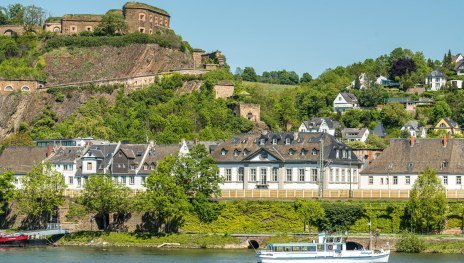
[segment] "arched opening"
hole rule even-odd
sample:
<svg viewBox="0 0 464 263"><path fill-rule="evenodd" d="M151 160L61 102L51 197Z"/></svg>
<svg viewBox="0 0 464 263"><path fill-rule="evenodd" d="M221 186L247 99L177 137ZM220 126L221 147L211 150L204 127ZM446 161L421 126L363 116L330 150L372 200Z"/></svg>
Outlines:
<svg viewBox="0 0 464 263"><path fill-rule="evenodd" d="M363 248L364 247L360 244L356 242L346 242L346 249L349 250L362 250Z"/></svg>
<svg viewBox="0 0 464 263"><path fill-rule="evenodd" d="M4 91L13 91L13 87L11 86L6 86L4 89Z"/></svg>
<svg viewBox="0 0 464 263"><path fill-rule="evenodd" d="M60 27L57 26L53 28L53 32L55 32L59 33L61 31Z"/></svg>
<svg viewBox="0 0 464 263"><path fill-rule="evenodd" d="M253 118L253 115L250 111L247 115L247 119L250 120L254 119Z"/></svg>
<svg viewBox="0 0 464 263"><path fill-rule="evenodd" d="M21 89L21 91L26 91L26 92L30 91L30 88L27 86L23 86Z"/></svg>
<svg viewBox="0 0 464 263"><path fill-rule="evenodd" d="M16 32L12 31L14 30L9 29L5 31L3 35L6 36L12 36L16 35Z"/></svg>
<svg viewBox="0 0 464 263"><path fill-rule="evenodd" d="M258 249L259 247L259 243L255 240L249 240L248 243L249 244L248 249Z"/></svg>

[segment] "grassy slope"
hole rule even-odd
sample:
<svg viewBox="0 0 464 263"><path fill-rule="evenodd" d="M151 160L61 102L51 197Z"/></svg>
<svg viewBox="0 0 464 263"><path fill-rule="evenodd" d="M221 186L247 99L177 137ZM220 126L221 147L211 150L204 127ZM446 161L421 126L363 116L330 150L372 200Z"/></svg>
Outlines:
<svg viewBox="0 0 464 263"><path fill-rule="evenodd" d="M271 93L280 92L286 89L293 88L297 87L297 85L287 85L273 84L265 83L253 82L243 81L244 84L249 85L255 86L259 88L262 88L267 91Z"/></svg>

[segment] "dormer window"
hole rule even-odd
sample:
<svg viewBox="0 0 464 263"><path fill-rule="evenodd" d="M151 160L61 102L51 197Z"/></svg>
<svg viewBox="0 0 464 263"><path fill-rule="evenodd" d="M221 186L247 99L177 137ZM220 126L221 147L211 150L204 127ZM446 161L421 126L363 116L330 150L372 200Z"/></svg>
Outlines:
<svg viewBox="0 0 464 263"><path fill-rule="evenodd" d="M443 161L441 164L441 169L444 169L448 167L448 162L447 161Z"/></svg>
<svg viewBox="0 0 464 263"><path fill-rule="evenodd" d="M340 150L336 150L336 158L339 159L340 157Z"/></svg>
<svg viewBox="0 0 464 263"><path fill-rule="evenodd" d="M221 150L221 155L224 156L226 155L227 151L224 149Z"/></svg>
<svg viewBox="0 0 464 263"><path fill-rule="evenodd" d="M303 140L300 136L297 140L298 143L301 143Z"/></svg>
<svg viewBox="0 0 464 263"><path fill-rule="evenodd" d="M302 157L303 156L307 154L307 150L306 149L302 149L301 152Z"/></svg>
<svg viewBox="0 0 464 263"><path fill-rule="evenodd" d="M345 150L342 151L343 158L347 158L347 151Z"/></svg>
<svg viewBox="0 0 464 263"><path fill-rule="evenodd" d="M275 138L272 139L272 144L275 145L277 144L277 139Z"/></svg>
<svg viewBox="0 0 464 263"><path fill-rule="evenodd" d="M288 151L289 155L294 155L295 151L296 150L290 149L289 148L289 153Z"/></svg>
<svg viewBox="0 0 464 263"><path fill-rule="evenodd" d="M247 139L245 139L240 143L244 144L247 143Z"/></svg>
<svg viewBox="0 0 464 263"><path fill-rule="evenodd" d="M315 147L312 151L312 155L317 155L318 152L316 148Z"/></svg>
<svg viewBox="0 0 464 263"><path fill-rule="evenodd" d="M408 169L412 169L413 167L413 162L408 162Z"/></svg>
<svg viewBox="0 0 464 263"><path fill-rule="evenodd" d="M285 140L285 144L288 145L289 145L291 141L290 138L286 138Z"/></svg>
<svg viewBox="0 0 464 263"><path fill-rule="evenodd" d="M265 143L265 139L260 139L259 142L260 145L264 145Z"/></svg>
<svg viewBox="0 0 464 263"><path fill-rule="evenodd" d="M246 156L250 153L249 152L246 148L243 152L243 155Z"/></svg>
<svg viewBox="0 0 464 263"><path fill-rule="evenodd" d="M262 154L261 152L261 158L263 159L267 159L268 157L268 153L263 152Z"/></svg>
<svg viewBox="0 0 464 263"><path fill-rule="evenodd" d="M240 152L239 150L235 149L234 152L234 156L238 156Z"/></svg>

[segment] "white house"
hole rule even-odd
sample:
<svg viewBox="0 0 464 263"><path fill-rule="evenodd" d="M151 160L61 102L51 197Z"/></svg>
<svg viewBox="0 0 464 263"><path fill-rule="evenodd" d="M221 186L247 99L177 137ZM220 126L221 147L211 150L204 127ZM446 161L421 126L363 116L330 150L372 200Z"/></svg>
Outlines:
<svg viewBox="0 0 464 263"><path fill-rule="evenodd" d="M421 173L428 167L435 170L439 178L446 189L451 190L463 189L464 170L462 168L462 158L461 154L464 150L464 142L459 139L447 139L446 137L442 139L417 139L412 137L409 139L397 139L393 141L389 145L378 158L371 162L369 166L361 172L360 179L360 189L403 190L410 190L418 176Z"/></svg>
<svg viewBox="0 0 464 263"><path fill-rule="evenodd" d="M369 83L367 77L365 73L363 73L359 75L358 78L360 86L358 87L356 87L356 80L353 80L347 88L352 88L367 89L369 87Z"/></svg>
<svg viewBox="0 0 464 263"><path fill-rule="evenodd" d="M426 134L427 135L425 127L421 125L418 121L414 120L411 120L406 123L406 124L402 126L401 131L403 131L405 130L409 132L410 136L417 138L426 138Z"/></svg>
<svg viewBox="0 0 464 263"><path fill-rule="evenodd" d="M343 112L350 109L354 109L359 108L359 105L357 97L354 94L345 92L340 92L337 96L333 102L333 106L334 112Z"/></svg>
<svg viewBox="0 0 464 263"><path fill-rule="evenodd" d="M331 135L335 135L335 131L336 129L341 127L339 123L336 121L334 121L329 118L323 118L315 117L310 120L303 122L300 126L298 130L300 132L307 132L318 133L323 132L327 133Z"/></svg>
<svg viewBox="0 0 464 263"><path fill-rule="evenodd" d="M464 60L460 60L460 61L456 63L455 68L455 72L456 70L457 75L464 75Z"/></svg>
<svg viewBox="0 0 464 263"><path fill-rule="evenodd" d="M375 83L381 85L383 85L389 81L390 80L386 77L381 75L379 75L376 80Z"/></svg>
<svg viewBox="0 0 464 263"><path fill-rule="evenodd" d="M457 54L452 56L451 58L451 62L456 63L460 62L464 60L464 56L460 53Z"/></svg>
<svg viewBox="0 0 464 263"><path fill-rule="evenodd" d="M346 128L342 130L342 137L345 141L350 142L356 142L354 141L364 142L366 141L369 135L369 130L366 128Z"/></svg>
<svg viewBox="0 0 464 263"><path fill-rule="evenodd" d="M226 180L220 187L224 189L240 190L257 189L291 190L298 189L307 189L317 190L321 184L324 189L343 189L358 188L358 174L361 163L353 152L351 148L326 133L297 133L289 132L287 133L252 134L237 136L219 145L215 149L212 154L219 168L219 174ZM321 165L321 155L323 160Z"/></svg>
<svg viewBox="0 0 464 263"><path fill-rule="evenodd" d="M443 88L446 84L446 76L442 72L438 70L434 70L427 76L425 80L425 84L429 86L431 91L437 91Z"/></svg>
<svg viewBox="0 0 464 263"><path fill-rule="evenodd" d="M78 170L81 163L80 158L83 154L86 148L79 146L62 146L56 148L51 156L46 159L45 158L45 162L50 162L54 170L62 174L68 189L79 189L79 185L76 176Z"/></svg>

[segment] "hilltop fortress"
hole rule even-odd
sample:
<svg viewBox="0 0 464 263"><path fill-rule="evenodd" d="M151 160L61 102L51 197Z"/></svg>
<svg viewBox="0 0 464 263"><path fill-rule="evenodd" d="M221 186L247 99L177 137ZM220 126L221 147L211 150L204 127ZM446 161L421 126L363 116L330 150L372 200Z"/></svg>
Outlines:
<svg viewBox="0 0 464 263"><path fill-rule="evenodd" d="M134 2L129 2L124 5L122 9L113 9L108 11L107 14L111 13L123 16L128 25L128 33L141 32L141 33L152 34L158 29L163 28L170 28L170 14L164 10L147 4ZM44 25L44 31L55 32L68 35L73 34L78 34L84 31L94 31L101 21L103 15L85 14L67 14L62 17L52 17L47 20Z"/></svg>

